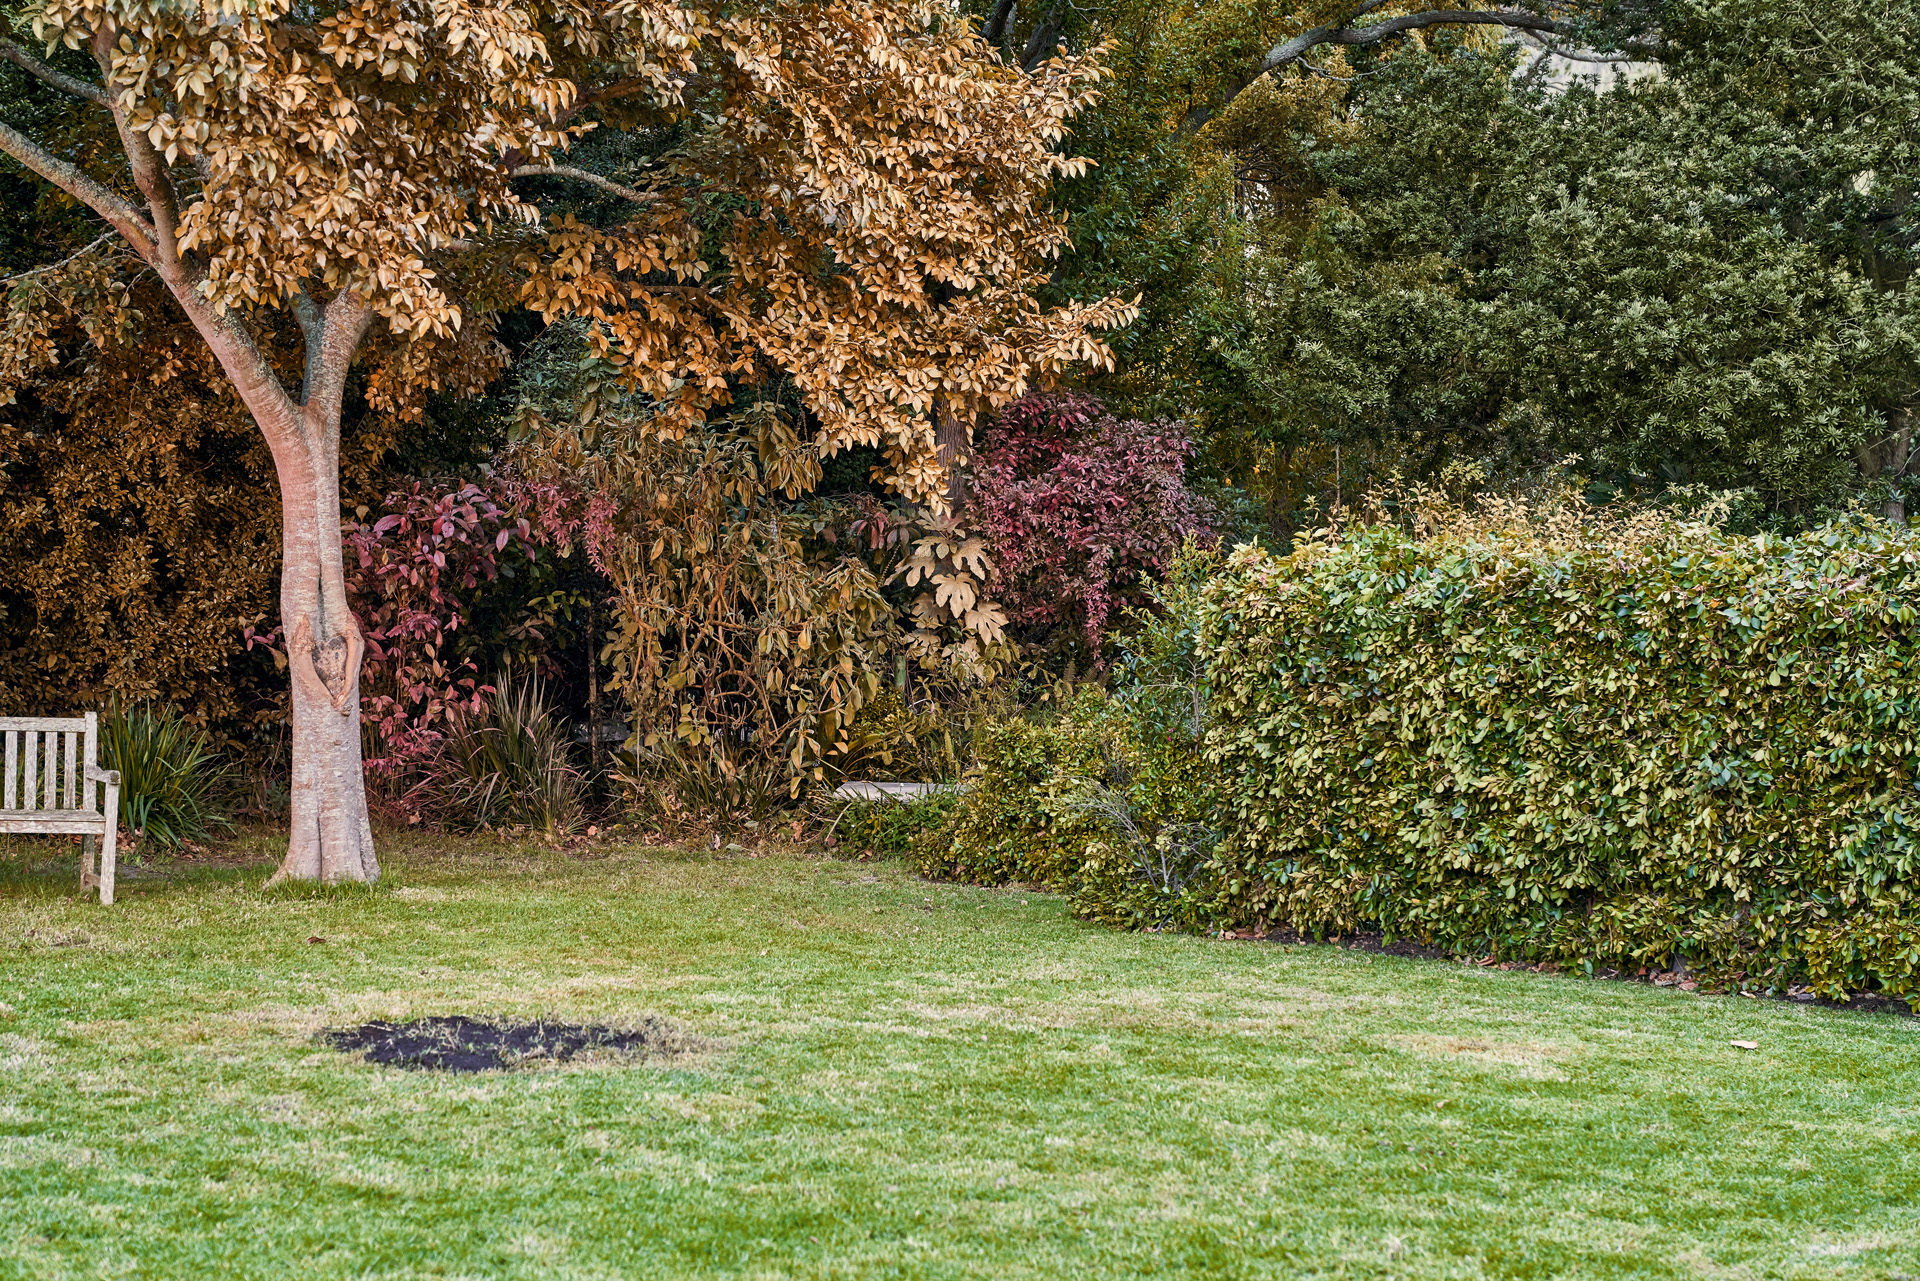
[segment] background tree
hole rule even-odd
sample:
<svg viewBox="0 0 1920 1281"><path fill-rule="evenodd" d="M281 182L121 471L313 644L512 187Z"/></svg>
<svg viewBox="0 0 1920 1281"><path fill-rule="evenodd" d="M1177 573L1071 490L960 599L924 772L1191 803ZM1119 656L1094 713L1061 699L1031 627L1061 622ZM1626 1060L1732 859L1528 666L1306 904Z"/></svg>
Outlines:
<svg viewBox="0 0 1920 1281"><path fill-rule="evenodd" d="M1290 167L1303 183L1290 197L1266 187L1247 203L1261 243L1245 294L1248 340L1239 357L1278 434L1393 444L1416 467L1466 453L1534 465L1574 453L1601 492L1686 481L1753 490L1776 520L1795 520L1852 489L1905 472L1920 345L1910 274L1913 175L1912 12L1868 22L1839 5L1783 21L1770 10L1698 5L1667 25L1661 75L1611 86L1555 88L1519 75L1522 50L1449 39L1351 63L1335 128L1291 136L1240 103L1217 123L1247 169Z"/></svg>
<svg viewBox="0 0 1920 1281"><path fill-rule="evenodd" d="M431 388L478 389L503 359L490 318L522 297L546 314L587 313L600 349L653 404L654 431L679 435L777 368L800 390L815 455L856 443L884 443L894 484L916 498L944 493L947 474L934 440L941 412L960 424L1074 362L1109 359L1090 331L1126 317L1117 302L1044 311L1028 297L1037 266L1064 238L1041 201L1045 179L1075 164L1051 150L1098 72L1070 62L1035 80L999 66L965 28L924 3L681 4L369 5L327 14L278 4L178 8L117 0L61 0L32 14L49 59L9 42L4 57L41 81L103 112L109 148L0 123L0 150L101 217L198 333L271 449L283 499L281 609L292 671L293 832L281 875L330 880L378 875L361 782L357 682L364 641L347 603L340 556L339 427L356 357L372 407L404 418ZM86 254L13 297L5 382L28 383L56 358L56 311L87 315L91 334L125 324L127 295L61 288L99 265ZM610 228L563 218L538 231L538 203L513 182L578 181L632 203L635 213ZM555 162L556 152L597 125L637 140L599 153L641 174L641 184ZM285 346L273 341L279 314L292 318ZM989 223L1015 234L967 242Z"/></svg>
<svg viewBox="0 0 1920 1281"><path fill-rule="evenodd" d="M1067 47L1110 40L1120 87L1087 115L1080 132L1097 168L1062 185L1077 240L1052 285L1062 295L1138 287L1149 322L1120 339L1118 371L1097 384L1128 411L1194 416L1207 443L1201 466L1261 493L1281 531L1308 517L1302 506L1390 466L1432 472L1461 456L1520 472L1578 454L1597 496L1691 481L1753 490L1763 519L1790 524L1867 489L1901 513L1916 365L1911 299L1914 13L1906 0L1759 7L1702 0L1623 0L1468 7L1403 2L1284 5L1224 2L1198 6L1061 6L1057 37ZM1055 10L1045 4L981 6L1013 50ZM1643 59L1625 82L1599 63Z"/></svg>

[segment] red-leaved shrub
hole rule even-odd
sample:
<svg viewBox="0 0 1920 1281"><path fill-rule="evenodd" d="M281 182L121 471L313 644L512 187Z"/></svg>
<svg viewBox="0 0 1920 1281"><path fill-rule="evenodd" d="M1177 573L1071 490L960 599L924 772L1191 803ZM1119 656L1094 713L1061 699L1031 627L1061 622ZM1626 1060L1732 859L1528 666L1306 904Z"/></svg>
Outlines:
<svg viewBox="0 0 1920 1281"><path fill-rule="evenodd" d="M516 541L527 560L568 540L578 527L577 500L557 486L531 483L510 474L489 477L485 487L471 483L451 488L420 481L387 497L378 516L346 522L342 532L346 590L367 646L361 676L363 721L378 744L369 744L364 766L382 804L412 816L431 772L449 709L480 713L492 688L481 683L472 663L452 655L449 642L465 621L472 594L500 576L502 561ZM265 634L247 628L247 645L281 646L278 627Z"/></svg>
<svg viewBox="0 0 1920 1281"><path fill-rule="evenodd" d="M551 485L535 485L509 476L491 478L487 489L470 483L451 490L416 481L409 489L389 495L377 519L349 524L343 535L348 593L366 637L363 718L377 725L381 740L391 745L410 732L430 730L452 704L478 711L485 693L468 663L452 661L447 643L464 621L462 598L499 576L501 559L516 540L527 559L537 559L539 550L564 541L578 524L569 518L569 497Z"/></svg>
<svg viewBox="0 0 1920 1281"><path fill-rule="evenodd" d="M976 440L973 491L964 517L967 528L988 538L995 566L992 588L1013 625L1031 640L1072 628L1098 659L1109 622L1122 607L1144 603L1144 583L1160 572L1188 537L1207 538L1212 517L1211 506L1187 487L1185 471L1195 447L1182 423L1117 419L1092 395L1029 395L1006 409Z"/></svg>

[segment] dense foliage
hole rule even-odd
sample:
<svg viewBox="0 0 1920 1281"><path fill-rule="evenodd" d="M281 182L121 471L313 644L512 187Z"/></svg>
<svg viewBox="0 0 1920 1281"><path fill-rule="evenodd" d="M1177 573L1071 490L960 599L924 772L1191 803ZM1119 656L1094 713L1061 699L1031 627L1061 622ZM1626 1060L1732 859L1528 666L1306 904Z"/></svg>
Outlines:
<svg viewBox="0 0 1920 1281"><path fill-rule="evenodd" d="M1089 688L1052 718L1003 718L980 725L974 737L975 762L949 822L916 842L915 856L924 875L982 884L1027 883L1068 891L1078 915L1133 928L1205 923L1190 903L1195 890L1208 882L1210 857L1220 840L1218 787L1199 750L1205 726L1205 689L1197 674L1193 621L1218 555L1188 544L1173 560L1150 609L1134 609L1111 692Z"/></svg>
<svg viewBox="0 0 1920 1281"><path fill-rule="evenodd" d="M1446 35L1427 47L1354 54L1340 109L1315 119L1246 99L1215 126L1249 177L1286 173L1293 181L1263 185L1246 210L1259 226L1244 293L1245 344L1233 355L1276 438L1394 442L1417 467L1464 455L1546 460L1573 453L1609 491L1691 481L1753 489L1780 522L1904 475L1912 442L1908 413L1920 379L1920 316L1910 284L1920 121L1911 87L1918 13L1896 4L1869 21L1852 5L1766 6L1693 3L1670 5L1660 68L1603 89L1518 73L1532 58L1517 47Z"/></svg>
<svg viewBox="0 0 1920 1281"><path fill-rule="evenodd" d="M1288 924L1319 935L1375 926L1468 954L1634 967L1677 963L1774 987L1802 978L1826 990L1920 991L1920 915L1915 909L1916 737L1920 542L1878 521L1848 521L1792 538L1726 536L1711 526L1659 520L1609 527L1498 525L1420 540L1388 525L1281 557L1243 550L1208 590L1198 622L1212 705L1205 758L1230 787L1208 912L1216 922Z"/></svg>
<svg viewBox="0 0 1920 1281"><path fill-rule="evenodd" d="M1915 893L1920 655L1920 541L1877 520L1847 520L1798 537L1731 537L1712 525L1654 517L1608 524L1589 515L1536 522L1507 513L1423 537L1386 523L1280 556L1244 547L1160 631L1191 648L1186 686L1141 673L1121 696L1048 725L1014 722L982 735L979 772L952 825L921 860L929 873L975 880L1029 879L1071 890L1081 914L1121 924L1206 928L1293 928L1318 937L1375 929L1463 954L1588 967L1688 967L1712 981L1778 989L1804 981L1824 991L1920 992L1920 912ZM1201 734L1181 734L1169 715L1179 710Z"/></svg>
<svg viewBox="0 0 1920 1281"><path fill-rule="evenodd" d="M1099 657L1105 632L1123 609L1143 603L1147 589L1187 539L1206 530L1209 511L1185 484L1185 469L1194 446L1180 423L1118 420L1095 398L1083 395L1033 396L1014 404L983 432L977 445L972 496L963 518L969 530L986 538L996 560L990 588L1024 640L1064 632L1075 634L1090 654Z"/></svg>

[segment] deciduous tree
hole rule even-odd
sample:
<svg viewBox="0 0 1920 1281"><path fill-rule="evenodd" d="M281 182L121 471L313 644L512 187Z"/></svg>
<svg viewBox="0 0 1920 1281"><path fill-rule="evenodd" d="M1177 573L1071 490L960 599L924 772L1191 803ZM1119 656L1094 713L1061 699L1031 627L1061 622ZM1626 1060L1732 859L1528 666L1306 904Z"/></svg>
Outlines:
<svg viewBox="0 0 1920 1281"><path fill-rule="evenodd" d="M6 61L102 113L106 148L0 123L0 151L96 213L197 331L272 450L282 498L282 613L293 675L293 829L282 877L365 880L378 874L361 777L357 679L366 643L347 601L340 546L339 419L353 377L377 410L407 416L427 388L475 389L500 365L489 317L511 303L591 318L593 341L651 404L649 431L677 438L777 371L799 389L806 420L795 424L814 456L858 442L882 444L896 488L939 505L973 417L1076 363L1111 359L1093 332L1129 315L1117 300L1043 311L1031 294L1066 233L1044 201L1048 180L1077 166L1058 146L1100 73L1092 61L1065 59L1026 75L1003 65L949 7L920 0L533 0L490 4L373 0L317 9L280 0L51 0L30 17L47 54L0 44ZM564 183L618 198L628 211L596 221L540 220L541 195ZM19 317L0 377L17 384L57 354L31 317ZM601 149L605 172L562 162L569 145L596 128L634 141ZM298 321L299 349L282 354L261 337L281 312Z"/></svg>

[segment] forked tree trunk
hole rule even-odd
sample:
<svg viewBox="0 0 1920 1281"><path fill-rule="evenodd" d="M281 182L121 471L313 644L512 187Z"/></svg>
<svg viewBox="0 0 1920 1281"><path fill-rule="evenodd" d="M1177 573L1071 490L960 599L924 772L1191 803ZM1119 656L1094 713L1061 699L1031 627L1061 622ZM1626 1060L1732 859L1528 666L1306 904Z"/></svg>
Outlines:
<svg viewBox="0 0 1920 1281"><path fill-rule="evenodd" d="M58 85L110 111L135 185L146 202L144 210L0 122L0 149L96 211L158 275L210 349L270 445L279 478L283 509L282 619L291 672L292 764L292 825L288 853L274 879L371 881L378 875L361 771L358 676L365 643L347 603L343 575L338 476L339 425L348 370L374 313L366 300L343 288L323 305L301 287L292 303L305 336L305 371L296 400L238 312L209 299L207 266L180 248L181 201L170 168L130 116L133 94L121 92L113 65L121 37L115 23L103 16L92 32L91 50L109 92L45 72Z"/></svg>
<svg viewBox="0 0 1920 1281"><path fill-rule="evenodd" d="M200 326L270 446L278 477L283 512L282 625L289 663L292 744L291 827L287 855L269 884L284 880L371 882L379 875L366 801L360 744L359 677L365 641L350 609L345 590L339 490L339 438L341 409L347 373L371 315L364 303L344 293L325 307L306 301L300 315L307 342L307 370L300 402L293 401L272 370L219 321Z"/></svg>
<svg viewBox="0 0 1920 1281"><path fill-rule="evenodd" d="M345 596L338 483L338 416L310 412L321 407L311 406L296 416L296 433L306 448L274 449L283 505L283 558L281 613L291 672L292 773L291 778L291 827L287 854L273 879L370 882L379 876L365 794L360 737L359 680L363 642Z"/></svg>

